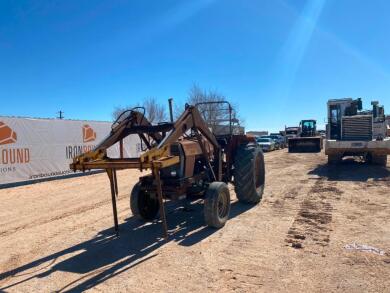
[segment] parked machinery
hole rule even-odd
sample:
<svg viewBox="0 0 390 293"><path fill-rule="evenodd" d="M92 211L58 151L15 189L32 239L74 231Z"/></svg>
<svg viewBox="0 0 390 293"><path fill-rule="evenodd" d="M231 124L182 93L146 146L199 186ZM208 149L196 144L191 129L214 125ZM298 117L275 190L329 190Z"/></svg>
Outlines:
<svg viewBox="0 0 390 293"><path fill-rule="evenodd" d="M292 137L288 137L288 152L320 152L322 148L323 142L322 138L317 131L316 124L316 120L312 119L308 120L303 120L301 121L297 130L297 135ZM287 128L286 131L287 133Z"/></svg>
<svg viewBox="0 0 390 293"><path fill-rule="evenodd" d="M288 139L291 138L297 137L299 132L299 128L298 126L294 126L290 127L285 126L284 137L285 135L286 140L286 144L288 143Z"/></svg>
<svg viewBox="0 0 390 293"><path fill-rule="evenodd" d="M150 169L151 173L141 177L131 192L130 199L130 207L134 216L147 221L155 219L159 213L163 224L164 236L167 237L167 228L164 204L165 199L176 200L190 197L204 199L204 216L206 224L211 227L222 228L229 217L230 205L230 195L227 183L233 183L238 200L245 203L256 204L261 200L264 188L265 176L264 158L261 150L257 145L254 137L233 133L232 106L227 102L198 103L196 106L186 105L185 110L176 122L161 123L157 125L150 124L144 115L144 109L139 107L123 112L113 125L110 135L93 150L75 158L70 167L74 171L78 170L105 169L110 180L115 229L118 233L118 223L116 207L116 197L118 190L116 171L122 169L137 169L141 170ZM123 139L132 134L137 134L145 147L145 151L139 158L123 158ZM211 121L213 128L202 117L209 117L203 113L212 104L224 105L229 113L228 118L223 121L219 118L218 123L226 124L220 127L215 127L216 121ZM118 142L120 143L121 158L108 158L106 149ZM197 108L202 107L202 114ZM210 129L218 129L213 133Z"/></svg>
<svg viewBox="0 0 390 293"><path fill-rule="evenodd" d="M386 135L387 127L384 111L384 107L379 105L377 101L371 102L372 110L362 111L362 102L361 98L354 100L350 98L344 99L335 99L329 100L327 104L328 112L327 139L325 145L325 154L328 155L328 162L332 164L341 161L344 156L360 156L366 161L385 166L387 162L387 156L390 152L390 140Z"/></svg>

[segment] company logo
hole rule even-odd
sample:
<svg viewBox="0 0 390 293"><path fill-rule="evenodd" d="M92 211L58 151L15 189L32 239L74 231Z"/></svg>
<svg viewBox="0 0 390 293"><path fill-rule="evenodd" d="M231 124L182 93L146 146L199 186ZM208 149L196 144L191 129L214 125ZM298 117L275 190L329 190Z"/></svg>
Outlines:
<svg viewBox="0 0 390 293"><path fill-rule="evenodd" d="M83 141L84 143L87 142L95 141L96 137L96 133L88 124L84 124L82 129L83 135Z"/></svg>
<svg viewBox="0 0 390 293"><path fill-rule="evenodd" d="M75 157L92 150L95 148L95 145L85 144L81 144L83 145L69 145L65 147L65 152L67 160L68 159L72 159ZM90 125L86 124L84 124L82 128L82 132L83 140L84 143L96 141L96 133Z"/></svg>
<svg viewBox="0 0 390 293"><path fill-rule="evenodd" d="M8 126L4 123L0 121L0 145L11 144L16 142L17 140L17 134Z"/></svg>
<svg viewBox="0 0 390 293"><path fill-rule="evenodd" d="M0 151L0 173L15 172L17 167L13 167L17 164L25 164L30 162L30 152L29 148L16 148L8 146L10 144L17 143L17 134L14 130L4 123L5 122L0 121L0 146L4 146Z"/></svg>

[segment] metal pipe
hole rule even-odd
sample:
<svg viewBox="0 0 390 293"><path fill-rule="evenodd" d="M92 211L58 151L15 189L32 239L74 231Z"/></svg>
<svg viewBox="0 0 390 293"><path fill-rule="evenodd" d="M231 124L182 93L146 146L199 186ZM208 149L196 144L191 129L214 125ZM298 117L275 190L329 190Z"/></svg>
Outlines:
<svg viewBox="0 0 390 293"><path fill-rule="evenodd" d="M118 190L117 175L116 169L112 169L113 171L113 177L115 192L116 198L118 198L118 194L119 194Z"/></svg>
<svg viewBox="0 0 390 293"><path fill-rule="evenodd" d="M169 105L170 121L173 123L174 122L173 117L173 108L172 101L173 103L173 98L170 98L168 99Z"/></svg>
<svg viewBox="0 0 390 293"><path fill-rule="evenodd" d="M124 155L123 143L123 139L122 138L119 142L120 152L120 158L123 159Z"/></svg>
<svg viewBox="0 0 390 293"><path fill-rule="evenodd" d="M110 182L111 193L112 201L113 212L114 220L114 224L116 235L118 235L119 229L117 211L116 200L116 196L115 185L113 175L113 169L107 169L107 174L109 178Z"/></svg>
<svg viewBox="0 0 390 293"><path fill-rule="evenodd" d="M160 219L162 220L163 230L163 235L165 240L167 240L168 236L167 227L167 222L165 212L164 200L163 199L161 183L160 175L160 171L158 167L154 166L153 171L156 181L157 193L159 201L160 209Z"/></svg>

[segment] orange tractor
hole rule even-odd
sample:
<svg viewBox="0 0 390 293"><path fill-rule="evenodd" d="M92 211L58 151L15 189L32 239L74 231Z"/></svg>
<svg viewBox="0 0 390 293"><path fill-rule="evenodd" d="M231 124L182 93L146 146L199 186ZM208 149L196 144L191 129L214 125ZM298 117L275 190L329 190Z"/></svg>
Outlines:
<svg viewBox="0 0 390 293"><path fill-rule="evenodd" d="M130 207L133 215L146 221L150 221L156 218L159 213L163 225L164 237L167 238L167 227L165 213L165 200L176 200L189 197L204 198L204 216L206 224L211 227L220 228L224 226L229 216L230 206L230 195L227 183L233 183L236 195L239 201L250 204L256 204L260 202L263 193L265 178L264 155L253 137L240 134L233 134L235 119L232 118L232 106L226 101L220 102L201 103L194 106L186 105L185 110L177 120L156 125L152 125L146 118L142 107L133 108L122 113L112 126L112 130L108 137L104 140L93 150L76 157L70 167L73 171L82 170L104 169L107 173L110 181L115 230L118 234L118 224L116 202L116 197L118 193L117 170L128 169L151 170L150 174L140 177L130 194ZM126 136L137 134L146 150L139 157L133 158L123 158L123 140ZM219 108L224 107L228 114L225 120L219 118L220 127L215 127L215 121L206 121L204 113L209 106L217 104ZM108 158L107 153L107 148L119 142L121 158Z"/></svg>

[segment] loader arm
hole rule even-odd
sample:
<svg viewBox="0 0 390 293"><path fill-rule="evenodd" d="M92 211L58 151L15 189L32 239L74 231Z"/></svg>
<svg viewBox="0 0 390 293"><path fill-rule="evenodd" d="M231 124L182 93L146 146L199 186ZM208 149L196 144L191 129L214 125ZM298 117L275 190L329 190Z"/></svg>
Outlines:
<svg viewBox="0 0 390 293"><path fill-rule="evenodd" d="M143 114L137 111L131 111L129 116L125 119L113 126L112 130L108 136L91 151L80 155L74 158L73 162L69 167L75 171L78 170L82 171L96 169L109 169L107 168L122 169L133 168L144 169L151 168L152 161L156 161L162 158L170 158L169 146L183 136L187 131L191 129L198 133L198 131L211 143L217 151L220 147L215 137L206 124L196 107L192 106L187 106L185 110L175 123L165 123L158 125L152 125ZM107 149L131 134L137 134L149 149L138 158L128 158L112 159L107 157ZM151 145L147 137L151 137L155 145ZM172 165L178 160L170 160ZM163 139L162 133L167 133ZM163 168L169 165L164 165Z"/></svg>
<svg viewBox="0 0 390 293"><path fill-rule="evenodd" d="M118 223L116 203L116 198L118 195L118 185L117 181L116 170L123 169L151 169L155 182L160 206L160 213L164 228L164 236L167 237L167 229L160 176L160 169L174 165L180 162L179 156L170 155L170 146L179 140L179 138L189 134L190 129L195 135L201 148L208 168L212 176L211 181L221 180L222 176L222 166L221 149L214 135L209 129L196 107L187 105L184 112L175 123L165 123L157 125L152 125L144 116L144 114L132 109L127 117L119 122L115 122L109 135L91 151L76 157L70 165L70 169L83 171L97 169L102 169L106 171L109 178L110 184L114 218L115 230L118 234ZM149 149L138 158L122 158L117 159L107 157L107 149L116 143L121 141L130 134L137 134ZM209 155L205 148L202 136L214 146L214 158L215 162L214 167L211 165ZM153 138L152 143L146 138Z"/></svg>
<svg viewBox="0 0 390 293"><path fill-rule="evenodd" d="M196 137L201 148L205 160L212 175L214 181L220 181L222 177L222 171L220 150L220 146L213 133L209 129L206 123L203 119L200 113L196 107L188 105L186 105L186 110L178 119L174 124L172 128L158 145L158 146L148 151L140 157L141 164L151 165L153 161L159 158L169 158L169 147L181 137L185 135L190 130L194 131ZM218 163L214 168L212 167L201 136L202 135L213 145L215 152L215 157ZM169 164L167 159L166 162L162 167L168 167ZM172 165L176 163L172 159Z"/></svg>
<svg viewBox="0 0 390 293"><path fill-rule="evenodd" d="M96 160L102 160L107 158L107 149L127 136L131 134L138 134L140 138L150 150L151 146L149 140L146 138L145 133L155 141L157 145L162 139L161 134L153 128L152 124L148 121L144 115L138 111L133 110L127 110L131 113L127 117L119 122L114 122L110 134L91 151L80 155L74 158L71 168L75 171L88 169L90 168L85 168L84 163ZM126 110L122 115L125 114Z"/></svg>
<svg viewBox="0 0 390 293"><path fill-rule="evenodd" d="M178 119L173 125L172 129L167 134L164 138L159 144L156 148L161 149L168 145L170 145L175 142L181 137L189 130L191 129L196 131L197 130L217 149L220 147L213 133L209 129L206 123L199 112L196 107L192 106L187 106L185 111Z"/></svg>

